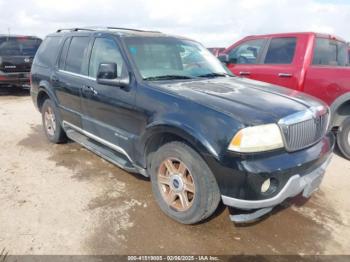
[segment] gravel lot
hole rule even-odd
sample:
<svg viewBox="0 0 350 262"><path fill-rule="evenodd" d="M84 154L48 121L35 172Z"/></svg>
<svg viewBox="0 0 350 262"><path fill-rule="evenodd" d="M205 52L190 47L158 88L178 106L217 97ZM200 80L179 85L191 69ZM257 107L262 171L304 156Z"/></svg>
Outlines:
<svg viewBox="0 0 350 262"><path fill-rule="evenodd" d="M228 218L229 212L227 208L221 206L213 217L201 224L192 226L181 225L166 217L160 210L153 199L149 181L143 177L129 174L107 162L73 142L63 145L53 145L48 143L42 131L40 114L35 110L27 91L1 88L0 93L0 190L0 251L4 248L11 254L255 254L350 254L350 162L335 154L329 167L322 187L310 200L304 201L300 198L286 203L265 219L254 224L243 226L235 226Z"/></svg>

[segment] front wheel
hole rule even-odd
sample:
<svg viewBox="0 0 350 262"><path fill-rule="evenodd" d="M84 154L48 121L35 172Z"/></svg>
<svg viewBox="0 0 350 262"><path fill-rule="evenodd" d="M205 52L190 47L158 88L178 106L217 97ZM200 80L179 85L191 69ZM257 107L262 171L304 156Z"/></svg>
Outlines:
<svg viewBox="0 0 350 262"><path fill-rule="evenodd" d="M338 132L337 137L337 143L340 150L345 157L350 160L350 117L349 117L345 119L341 127L340 132Z"/></svg>
<svg viewBox="0 0 350 262"><path fill-rule="evenodd" d="M175 220L184 224L192 224L197 223L213 214L217 207L220 201L220 192L214 176L209 168L200 155L189 146L181 142L172 142L162 146L153 156L151 162L151 178L153 191L156 199L162 211Z"/></svg>

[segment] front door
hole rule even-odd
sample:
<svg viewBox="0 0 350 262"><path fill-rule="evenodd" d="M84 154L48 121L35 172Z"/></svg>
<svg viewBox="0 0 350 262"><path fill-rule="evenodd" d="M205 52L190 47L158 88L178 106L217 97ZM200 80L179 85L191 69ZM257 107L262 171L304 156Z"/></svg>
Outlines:
<svg viewBox="0 0 350 262"><path fill-rule="evenodd" d="M136 86L131 83L129 87L123 87L98 84L96 80L98 69L101 63L117 63L118 77L125 77L129 76L129 72L128 67L122 55L115 39L106 37L95 37L91 52L89 66L89 78L82 90L82 108L84 113L83 118L83 129L101 139L118 147L127 153L128 156L132 155L133 145L132 141L135 133L135 121L136 121L134 108L135 92Z"/></svg>
<svg viewBox="0 0 350 262"><path fill-rule="evenodd" d="M265 45L267 41L265 38L255 39L245 41L234 47L229 51L228 55L229 57L229 61L227 65L228 69L234 74L241 77L245 77L255 79L259 78L258 77L255 71L259 70L260 58L263 52Z"/></svg>

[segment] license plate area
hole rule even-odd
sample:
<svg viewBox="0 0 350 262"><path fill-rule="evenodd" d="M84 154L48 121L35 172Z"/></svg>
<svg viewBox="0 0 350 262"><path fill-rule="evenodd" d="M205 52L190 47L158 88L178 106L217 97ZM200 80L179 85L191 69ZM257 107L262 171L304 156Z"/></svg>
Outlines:
<svg viewBox="0 0 350 262"><path fill-rule="evenodd" d="M306 185L303 192L303 196L307 198L309 198L314 192L318 190L323 179L324 175L324 170L320 171L314 174L313 174L303 178L305 179Z"/></svg>

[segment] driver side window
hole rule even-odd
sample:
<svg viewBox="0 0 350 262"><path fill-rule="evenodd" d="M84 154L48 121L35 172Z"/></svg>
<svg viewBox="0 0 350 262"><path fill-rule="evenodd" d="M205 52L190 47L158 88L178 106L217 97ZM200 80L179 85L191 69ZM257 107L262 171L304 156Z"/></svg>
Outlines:
<svg viewBox="0 0 350 262"><path fill-rule="evenodd" d="M127 75L126 65L125 64L122 57L118 47L116 43L112 39L104 38L96 38L94 42L93 48L91 54L89 68L89 76L95 78L97 77L98 68L101 63L117 63L117 69L118 77L123 77Z"/></svg>
<svg viewBox="0 0 350 262"><path fill-rule="evenodd" d="M253 40L247 41L232 49L229 53L229 62L235 64L256 64L259 56L263 48L265 43L265 39L255 39L257 40Z"/></svg>

